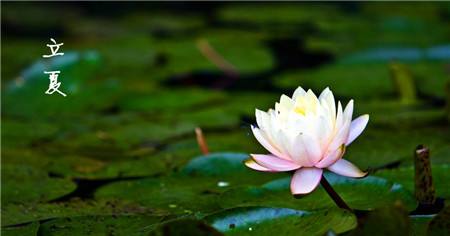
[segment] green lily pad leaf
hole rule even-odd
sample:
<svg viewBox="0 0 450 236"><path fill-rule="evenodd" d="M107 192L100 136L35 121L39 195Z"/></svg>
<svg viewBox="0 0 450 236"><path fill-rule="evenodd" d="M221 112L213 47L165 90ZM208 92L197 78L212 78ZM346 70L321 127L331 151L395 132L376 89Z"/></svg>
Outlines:
<svg viewBox="0 0 450 236"><path fill-rule="evenodd" d="M59 125L46 122L40 122L32 121L22 122L6 119L2 119L2 130L1 134L2 138L2 148L7 147L13 147L20 148L26 147L32 144L33 142L45 139L48 139L56 135L59 130Z"/></svg>
<svg viewBox="0 0 450 236"><path fill-rule="evenodd" d="M204 222L205 221L194 219L187 218L171 221L159 226L154 230L147 235L158 236L172 235L177 236L189 235L204 236L202 235L209 236L218 236L223 235L218 231L214 228Z"/></svg>
<svg viewBox="0 0 450 236"><path fill-rule="evenodd" d="M77 92L71 93L62 88L64 84L61 85L60 90L66 93L66 98L56 92L50 95L45 93L48 87L38 91L40 93L33 95L31 92L28 96L26 92L11 95L5 94L4 98L5 108L5 114L9 116L17 116L36 119L47 119L50 117L82 117L81 113L84 111L97 111L111 107L112 107L119 90L118 84L114 81L111 81L100 84L92 83L89 87L85 86Z"/></svg>
<svg viewBox="0 0 450 236"><path fill-rule="evenodd" d="M109 162L77 156L66 156L55 160L51 160L45 168L53 174L66 177L75 178L92 179L126 177L132 177L151 176L164 173L171 167L169 162L169 159L161 156L150 156L142 157L130 160L116 161Z"/></svg>
<svg viewBox="0 0 450 236"><path fill-rule="evenodd" d="M73 235L87 235L85 236L96 235L148 235L149 231L155 227L155 225L162 221L163 217L159 216L145 215L115 215L109 216L96 215L92 216L85 216L66 218L60 218L48 221L42 224L41 223L40 232L44 235L54 236Z"/></svg>
<svg viewBox="0 0 450 236"><path fill-rule="evenodd" d="M413 155L415 147L419 144L426 144L432 151L432 160L440 161L437 163L449 164L448 154L450 149L448 138L448 128L442 127L430 127L416 128L412 129L412 127L383 129L369 122L369 125L359 138L347 148L344 158L347 159L362 169L381 167L396 162L401 162L406 165L411 165L413 162ZM374 148L374 142L376 142L376 148Z"/></svg>
<svg viewBox="0 0 450 236"><path fill-rule="evenodd" d="M323 209L335 206L335 204L331 199L324 189L320 186L313 192L299 199L294 198L291 193L289 188L290 182L290 177L270 181L261 186L251 186L232 189L222 194L220 203L223 208L227 208L239 206L254 206L277 207L283 207L302 210L312 210ZM354 179L341 176L330 173L324 173L327 179L336 191L352 209L368 210L373 209L379 206L399 200L405 202L410 209L414 209L416 205L413 196L400 185L388 181L378 177L371 176L361 179Z"/></svg>
<svg viewBox="0 0 450 236"><path fill-rule="evenodd" d="M249 158L249 154L237 153L214 153L208 155L197 157L192 160L183 168L183 172L190 175L205 176L218 176L231 175L236 173L249 172L251 171L242 163Z"/></svg>
<svg viewBox="0 0 450 236"><path fill-rule="evenodd" d="M115 183L99 188L95 194L95 199L102 200L118 200L135 203L143 206L162 211L167 211L176 214L186 214L193 213L200 214L204 212L212 212L219 209L217 200L217 196L228 187L218 187L219 180L212 178L186 178L186 176L173 176L175 177L158 178L152 178L130 181L123 181ZM236 184L227 182L231 185Z"/></svg>
<svg viewBox="0 0 450 236"><path fill-rule="evenodd" d="M267 181L282 176L286 176L283 173L270 175L253 171L247 168L242 162L248 157L246 154L232 153L218 153L194 158L178 173L170 176L158 178L149 178L131 181L124 181L108 185L98 189L95 195L96 199L120 199L137 203L141 205L172 212L176 214L181 214L191 212L202 214L219 209L218 199L219 195L231 187L242 186L256 184L261 184Z"/></svg>
<svg viewBox="0 0 450 236"><path fill-rule="evenodd" d="M393 169L382 170L375 173L374 175L393 181L402 185L406 189L412 193L414 193L414 189L415 181L414 182L415 171L413 165L408 167L404 167ZM450 198L450 189L449 187L450 177L448 173L450 169L450 165L446 164L440 165L432 165L433 184L434 184L436 191L436 197L442 197L448 199Z"/></svg>
<svg viewBox="0 0 450 236"><path fill-rule="evenodd" d="M433 216L431 215L425 215L421 216L414 216L410 217L411 225L411 235L418 235L416 236L423 235L427 235L427 229L431 220L432 220Z"/></svg>
<svg viewBox="0 0 450 236"><path fill-rule="evenodd" d="M338 209L333 209L315 212L303 211L285 208L274 208L254 207L252 208L236 208L228 210L206 217L206 219L213 227L227 235L271 235L275 234L284 235L321 235L331 230L336 233L341 233L350 230L356 226L356 217L352 214L346 211Z"/></svg>
<svg viewBox="0 0 450 236"><path fill-rule="evenodd" d="M39 222L33 222L26 224L22 225L7 227L2 227L1 232L2 235L7 236L18 236L16 235L25 236L37 236L38 231L40 226Z"/></svg>
<svg viewBox="0 0 450 236"><path fill-rule="evenodd" d="M101 160L122 160L126 157L132 157L137 155L152 154L158 146L162 146L171 139L178 139L190 135L195 137L194 129L197 125L187 122L179 122L170 124L156 123L152 121L146 121L135 119L134 122L127 122L111 125L104 125L99 128L95 128L83 127L87 130L81 130L78 134L74 134L69 143L65 137L55 141L57 147L65 150L69 150L73 153L85 156L89 156Z"/></svg>
<svg viewBox="0 0 450 236"><path fill-rule="evenodd" d="M105 160L79 155L52 155L40 153L29 149L14 150L9 148L1 151L3 155L2 164L15 165L27 165L44 171L52 175L71 179L75 178L88 179L109 179L121 177L146 177L165 173L170 170L181 166L182 162L172 155L164 154L149 155L146 149L137 150L132 154L137 156L128 157L117 160L105 159ZM144 155L140 155L141 151Z"/></svg>
<svg viewBox="0 0 450 236"><path fill-rule="evenodd" d="M17 93L32 92L36 95L41 93L39 88L48 88L48 75L43 72L45 71L65 71L64 76L58 77L58 81L66 85L68 92L76 92L79 88L81 81L87 79L86 75L92 73L92 70L99 66L100 59L99 55L95 52L67 52L62 56L53 57L48 59L40 59L22 72L19 79L8 85L8 93Z"/></svg>
<svg viewBox="0 0 450 236"><path fill-rule="evenodd" d="M423 49L421 48L378 48L370 49L360 52L355 53L343 58L341 62L346 63L356 63L379 62L390 62L394 59L397 61L409 61L432 60L446 60L450 59L450 46L446 45L437 46Z"/></svg>
<svg viewBox="0 0 450 236"><path fill-rule="evenodd" d="M301 23L310 22L313 18L315 23L321 25L328 21L336 22L342 19L342 17L337 19L338 13L334 7L330 5L320 5L278 4L268 4L255 6L251 4L236 4L234 5L229 5L222 8L219 13L219 16L222 20L231 22L250 23L256 24L259 26L263 26L284 27L282 26L293 24L299 28ZM322 11L326 8L328 14L324 15Z"/></svg>
<svg viewBox="0 0 450 236"><path fill-rule="evenodd" d="M193 159L182 169L182 173L188 175L192 176L215 177L222 179L232 180L232 181L244 178L251 179L257 179L261 181L265 179L271 179L286 175L283 173L273 173L272 175L265 173L258 172L250 169L243 164L245 160L249 159L249 155L241 153L214 153L207 155L198 157Z"/></svg>
<svg viewBox="0 0 450 236"><path fill-rule="evenodd" d="M304 87L310 88L317 92L321 91L326 87L330 87L335 94L348 98L363 99L375 99L377 98L385 100L387 96L393 96L396 94L395 85L390 76L389 64L385 63L344 64L338 63L324 67L320 70L307 71L307 72L300 71L288 72L280 74L273 78L277 85L284 88L295 89L300 84ZM417 62L409 64L407 68L411 71L412 76L416 82L420 84L418 88L419 92L444 98L445 94L444 86L449 77L445 71L444 63L432 62ZM370 72L367 68L371 68Z"/></svg>
<svg viewBox="0 0 450 236"><path fill-rule="evenodd" d="M220 102L227 98L225 94L215 91L211 91L196 89L186 89L159 90L149 93L147 90L145 94L131 94L122 98L119 105L121 109L127 111L144 112L153 114L157 114L161 112L175 112L179 114L181 110L188 112L193 108L197 106L204 106L210 104L214 104L214 102Z"/></svg>
<svg viewBox="0 0 450 236"><path fill-rule="evenodd" d="M22 165L2 165L2 204L13 203L38 202L51 200L72 192L76 187L75 183L68 179L54 178L49 177L47 173L39 169L30 166Z"/></svg>
<svg viewBox="0 0 450 236"><path fill-rule="evenodd" d="M209 171L203 172L204 169L198 167L199 162L195 161L187 170L184 170L180 173L165 177L157 178L149 178L130 181L123 181L115 183L99 188L95 194L95 199L114 200L123 200L129 202L134 202L143 206L170 212L176 214L196 213L200 215L216 211L220 209L218 200L221 193L222 193L231 187L260 184L281 175L269 175L261 173L254 173L250 170L241 169L241 167L236 168L241 172L230 170L229 174L218 175L213 171ZM219 164L223 164L222 160L217 163L217 159L213 159L213 163ZM236 166L229 163L225 161L228 166ZM214 167L215 168L224 171L222 167ZM212 167L213 165L206 163L206 166ZM192 175L187 174L192 173Z"/></svg>
<svg viewBox="0 0 450 236"><path fill-rule="evenodd" d="M201 39L205 39L213 49L215 51L236 68L239 73L247 74L260 72L271 69L274 63L272 56L267 48L262 43L263 36L261 34L243 30L219 29L212 29L205 32L201 35ZM153 45L156 51L161 52L167 59L167 64L162 67L160 71L163 78L185 73L189 73L195 71L220 71L217 67L202 54L199 48L199 37L189 37L187 38L166 39L161 41L156 41Z"/></svg>
<svg viewBox="0 0 450 236"><path fill-rule="evenodd" d="M225 109L221 106L217 107L203 109L199 111L190 112L178 114L175 118L173 114L167 113L164 114L161 119L162 119L166 122L173 122L176 120L181 121L192 124L196 127L200 127L203 129L226 128L229 127L237 127L240 121L239 114L234 113L229 111L229 109Z"/></svg>
<svg viewBox="0 0 450 236"><path fill-rule="evenodd" d="M362 216L359 218L361 223L357 228L347 235L373 235L377 234L382 235L410 235L411 229L411 223L410 219L408 215L408 211L400 204L396 204L392 205L389 205L378 208L373 211L367 213L367 215Z"/></svg>
<svg viewBox="0 0 450 236"><path fill-rule="evenodd" d="M446 206L445 208L430 221L427 231L427 235L434 236L445 235L449 235L450 233L450 206Z"/></svg>
<svg viewBox="0 0 450 236"><path fill-rule="evenodd" d="M108 201L99 201L74 199L69 201L62 202L42 203L29 203L31 202L16 204L2 204L2 214L9 216L7 217L2 217L2 226L6 226L17 225L31 222L51 219L94 215L114 215L118 216L123 215L133 215L142 214L160 216L168 215L167 212L150 209L134 203L121 202L116 200Z"/></svg>

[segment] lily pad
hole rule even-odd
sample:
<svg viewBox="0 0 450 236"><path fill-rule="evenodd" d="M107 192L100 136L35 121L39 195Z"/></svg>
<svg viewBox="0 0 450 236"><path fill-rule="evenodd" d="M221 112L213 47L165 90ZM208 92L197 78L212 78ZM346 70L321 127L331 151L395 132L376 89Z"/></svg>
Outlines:
<svg viewBox="0 0 450 236"><path fill-rule="evenodd" d="M449 149L448 140L448 129L445 127L427 127L414 129L410 128L384 129L378 128L370 123L362 135L348 148L344 157L352 162L362 169L382 167L397 162L401 162L402 164L409 165L413 163L413 156L416 145L425 144L432 150L432 158L437 160L441 163L448 163L449 161L447 153Z"/></svg>
<svg viewBox="0 0 450 236"><path fill-rule="evenodd" d="M260 72L270 69L273 65L273 60L271 55L267 48L262 45L261 40L263 35L257 33L241 30L217 29L211 29L202 34L201 39L205 39L216 52L228 62L236 67L237 71L243 74ZM199 48L199 37L189 38L164 40L155 43L154 45L167 59L166 65L161 68L162 75L171 76L188 73L196 71L220 71L217 67L202 54Z"/></svg>
<svg viewBox="0 0 450 236"><path fill-rule="evenodd" d="M129 203L117 201L100 201L73 199L75 200L47 203L33 203L7 204L2 204L2 213L9 217L2 217L2 226L6 226L17 225L32 222L58 218L64 218L82 216L109 215L114 215L118 216L123 215L136 215L141 214L161 216L169 215L167 212L150 209L134 203Z"/></svg>
<svg viewBox="0 0 450 236"><path fill-rule="evenodd" d="M39 169L30 166L22 165L2 165L2 204L13 203L20 203L46 201L51 200L73 191L77 187L70 179L53 178L49 177L47 173Z"/></svg>
<svg viewBox="0 0 450 236"><path fill-rule="evenodd" d="M147 90L145 94L132 94L132 96L125 96L119 104L120 108L126 111L143 112L153 114L157 114L161 112L173 112L180 113L181 111L188 112L196 107L203 106L223 101L227 97L224 93L213 91L208 91L197 89L188 89L176 90L161 90L150 93Z"/></svg>
<svg viewBox="0 0 450 236"><path fill-rule="evenodd" d="M247 168L243 165L242 161L247 158L247 154L218 153L205 156L201 156L192 160L178 173L170 176L158 178L149 178L131 181L125 181L108 185L101 188L95 194L96 199L120 199L138 203L144 206L163 210L178 214L187 213L195 213L200 215L220 209L218 199L219 195L231 187L255 184L260 184L277 177L284 176L282 173L270 175L253 171Z"/></svg>
<svg viewBox="0 0 450 236"><path fill-rule="evenodd" d="M335 206L335 204L330 197L320 185L314 192L299 199L294 198L291 193L289 188L290 182L290 176L272 181L260 186L250 186L232 189L222 194L220 202L223 208L243 206L283 207L301 210L313 210L324 209ZM338 193L351 208L362 210L369 210L397 200L403 201L410 209L414 209L415 205L415 201L411 193L405 190L401 185L393 183L378 177L371 176L361 179L354 179L340 176L330 173L325 174L327 179Z"/></svg>
<svg viewBox="0 0 450 236"><path fill-rule="evenodd" d="M189 217L185 217L177 220L169 221L157 227L147 235L156 236L172 235L177 236L189 235L204 236L217 236L224 235L212 227L202 220L193 219Z"/></svg>
<svg viewBox="0 0 450 236"><path fill-rule="evenodd" d="M2 130L1 134L2 138L2 147L25 147L29 146L35 142L49 139L57 134L59 130L59 124L55 124L48 122L41 122L31 121L24 122L16 121L8 119L2 119Z"/></svg>
<svg viewBox="0 0 450 236"><path fill-rule="evenodd" d="M315 91L321 91L326 87L330 87L333 91L337 95L349 98L362 99L370 99L394 97L396 92L394 83L390 77L389 63L376 63L355 64L348 64L338 63L329 65L324 67L320 70L308 71L291 71L280 74L272 79L281 87L294 89L299 85L313 89ZM407 64L407 69L411 71L412 76L415 81L421 85L417 89L423 93L444 98L445 92L444 87L448 77L445 71L445 67L443 63L425 62L417 62L415 63ZM367 68L371 68L370 72Z"/></svg>
<svg viewBox="0 0 450 236"><path fill-rule="evenodd" d="M33 222L27 224L15 226L7 227L2 227L1 231L2 235L7 236L14 236L18 235L23 236L37 236L38 231L40 226L40 223L38 222Z"/></svg>
<svg viewBox="0 0 450 236"><path fill-rule="evenodd" d="M450 207L448 206L447 206L438 214L430 221L427 231L427 235L435 236L442 235L446 235L450 234Z"/></svg>
<svg viewBox="0 0 450 236"><path fill-rule="evenodd" d="M93 216L86 216L67 218L61 218L45 222L40 227L39 231L44 235L52 235L50 236L65 235L109 235L148 235L148 232L157 224L162 221L163 217L159 216L145 215L118 215L107 216L95 215Z"/></svg>
<svg viewBox="0 0 450 236"><path fill-rule="evenodd" d="M321 235L331 231L335 233L341 233L350 230L356 226L356 217L352 214L346 211L338 209L333 209L313 212L296 210L285 208L274 208L254 207L252 208L236 208L228 210L206 217L206 219L213 227L227 235L271 235L275 234L284 235Z"/></svg>
<svg viewBox="0 0 450 236"><path fill-rule="evenodd" d="M401 184L406 189L412 193L414 193L414 181L415 171L413 166L408 166L395 169L382 170L375 173L375 175ZM450 198L450 189L449 185L450 179L448 172L450 168L450 165L446 164L442 164L440 165L432 165L433 183L435 187L437 197L442 197L448 199Z"/></svg>

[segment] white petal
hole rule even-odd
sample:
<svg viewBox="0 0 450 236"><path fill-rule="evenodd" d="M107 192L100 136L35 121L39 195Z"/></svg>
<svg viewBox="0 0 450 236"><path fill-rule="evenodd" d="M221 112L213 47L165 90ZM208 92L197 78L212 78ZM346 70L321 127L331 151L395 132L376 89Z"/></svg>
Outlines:
<svg viewBox="0 0 450 236"><path fill-rule="evenodd" d="M344 119L346 120L350 120L350 122L352 117L354 104L353 100L350 100L346 107L345 106L344 113Z"/></svg>
<svg viewBox="0 0 450 236"><path fill-rule="evenodd" d="M255 115L257 123L259 128L263 130L268 130L270 127L270 117L268 113L260 110L259 109L255 109Z"/></svg>
<svg viewBox="0 0 450 236"><path fill-rule="evenodd" d="M275 135L277 137L275 137L278 142L278 146L277 146L283 154L284 152L285 156L287 156L289 160L293 160L292 156L293 152L293 140L292 140L289 138L287 133L282 131L283 130L279 130Z"/></svg>
<svg viewBox="0 0 450 236"><path fill-rule="evenodd" d="M369 120L369 115L365 114L367 115L363 115L357 118L351 122L349 134L346 144L347 145L351 144L363 131L365 128Z"/></svg>
<svg viewBox="0 0 450 236"><path fill-rule="evenodd" d="M292 97L292 101L293 99L294 101L299 97L304 96L306 94L305 90L301 87L299 86L294 92Z"/></svg>
<svg viewBox="0 0 450 236"><path fill-rule="evenodd" d="M280 102L275 104L275 110L280 112L282 113L286 113L291 110L294 105L293 101L287 96L283 94L280 99Z"/></svg>
<svg viewBox="0 0 450 236"><path fill-rule="evenodd" d="M338 104L337 117L336 115L335 129L336 129L341 126L342 126L344 119L343 115L342 106L339 100Z"/></svg>
<svg viewBox="0 0 450 236"><path fill-rule="evenodd" d="M308 166L312 166L319 162L322 157L322 152L321 147L319 142L311 136L307 134L303 134L302 137L303 145L305 148L305 152L309 161L310 165Z"/></svg>
<svg viewBox="0 0 450 236"><path fill-rule="evenodd" d="M263 133L263 131L257 128L252 126L252 130L255 137L262 146L267 150L276 156L278 156L285 159L289 159L286 155L281 152L269 141Z"/></svg>
<svg viewBox="0 0 450 236"><path fill-rule="evenodd" d="M311 166L313 163L309 161L303 141L303 138L301 134L300 134L296 136L292 145L292 152L291 157L293 161L302 166Z"/></svg>
<svg viewBox="0 0 450 236"><path fill-rule="evenodd" d="M326 106L328 109L330 117L332 117L334 120L336 116L336 109L335 100L332 92L328 87L320 94L319 99L325 105L326 103Z"/></svg>

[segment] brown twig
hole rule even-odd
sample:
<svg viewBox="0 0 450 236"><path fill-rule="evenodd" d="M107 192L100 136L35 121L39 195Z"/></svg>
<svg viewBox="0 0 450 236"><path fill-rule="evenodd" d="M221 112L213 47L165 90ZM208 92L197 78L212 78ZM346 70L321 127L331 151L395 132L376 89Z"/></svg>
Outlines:
<svg viewBox="0 0 450 236"><path fill-rule="evenodd" d="M198 145L202 153L205 155L209 154L209 152L207 144L205 138L201 129L202 128L196 127L198 128L195 128L196 137Z"/></svg>
<svg viewBox="0 0 450 236"><path fill-rule="evenodd" d="M232 77L236 77L239 75L238 71L234 65L229 62L214 49L206 39L199 39L197 42L197 48L199 49L203 56L204 56L216 66L221 70L227 74Z"/></svg>
<svg viewBox="0 0 450 236"><path fill-rule="evenodd" d="M344 201L337 193L332 187L326 179L325 176L322 176L321 180L321 184L328 194L336 204L339 207L343 209L345 209L351 212L353 212L353 211Z"/></svg>

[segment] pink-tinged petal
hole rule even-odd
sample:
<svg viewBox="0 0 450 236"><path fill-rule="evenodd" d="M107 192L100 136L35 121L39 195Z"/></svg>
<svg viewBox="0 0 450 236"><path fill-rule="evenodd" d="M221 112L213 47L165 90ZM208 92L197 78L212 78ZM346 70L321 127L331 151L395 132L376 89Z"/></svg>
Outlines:
<svg viewBox="0 0 450 236"><path fill-rule="evenodd" d="M271 153L277 156L281 157L285 159L289 159L270 143L270 142L263 134L261 130L253 126L251 127L254 135L258 142L267 150Z"/></svg>
<svg viewBox="0 0 450 236"><path fill-rule="evenodd" d="M305 167L296 171L293 176L291 180L290 189L291 187L291 193L295 195L298 194L307 194L313 191L318 185L322 177L323 170L318 168L313 168Z"/></svg>
<svg viewBox="0 0 450 236"><path fill-rule="evenodd" d="M283 159L280 158L273 155L252 154L251 155L252 159L256 161L257 163L258 164L266 168L276 171L289 171L297 169L301 167L301 166L290 161Z"/></svg>
<svg viewBox="0 0 450 236"><path fill-rule="evenodd" d="M252 159L249 159L245 161L244 164L248 167L254 170L266 172L276 172L278 171L272 170L270 169L262 166L257 163Z"/></svg>
<svg viewBox="0 0 450 236"><path fill-rule="evenodd" d="M369 115L365 114L367 115L363 115L355 119L351 122L349 134L346 144L347 145L351 144L363 131L365 128L369 120Z"/></svg>
<svg viewBox="0 0 450 236"><path fill-rule="evenodd" d="M324 168L328 167L336 162L342 157L345 152L346 147L344 146L346 145L341 145L339 148L326 156L318 163L315 166L318 168Z"/></svg>
<svg viewBox="0 0 450 236"><path fill-rule="evenodd" d="M348 161L344 160L345 159L341 159L327 168L329 170L337 174L344 176L358 178L364 177L368 174L367 173L362 171L357 167Z"/></svg>

